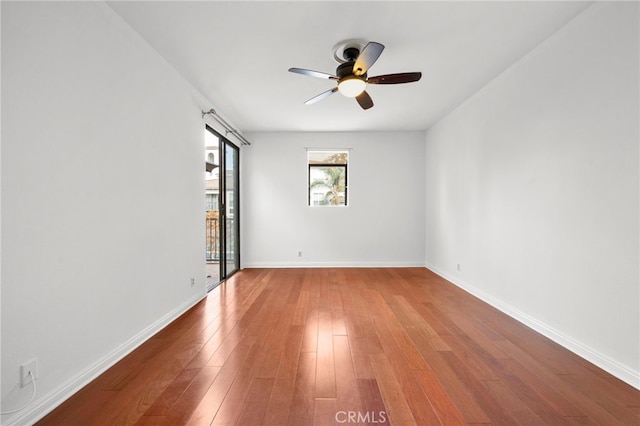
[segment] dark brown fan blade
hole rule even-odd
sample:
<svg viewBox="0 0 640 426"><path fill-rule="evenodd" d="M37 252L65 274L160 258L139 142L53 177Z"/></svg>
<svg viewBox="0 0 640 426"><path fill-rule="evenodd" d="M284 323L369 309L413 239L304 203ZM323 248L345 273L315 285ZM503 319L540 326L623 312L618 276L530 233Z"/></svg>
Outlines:
<svg viewBox="0 0 640 426"><path fill-rule="evenodd" d="M365 91L364 90L361 94L356 97L356 99L358 103L362 108L362 109L366 110L372 107L373 107L374 104L369 94Z"/></svg>
<svg viewBox="0 0 640 426"><path fill-rule="evenodd" d="M354 64L353 71L353 75L359 76L365 74L370 67L374 64L381 54L385 46L376 42L369 42L360 53L357 58Z"/></svg>
<svg viewBox="0 0 640 426"><path fill-rule="evenodd" d="M307 105L310 105L315 103L329 96L339 90L337 89L339 88L335 87L319 94L308 100L303 104Z"/></svg>
<svg viewBox="0 0 640 426"><path fill-rule="evenodd" d="M413 72L409 73L402 73L382 75L371 77L368 78L367 83L374 84L397 84L413 82L420 80L421 76L421 72Z"/></svg>
<svg viewBox="0 0 640 426"><path fill-rule="evenodd" d="M339 78L337 77L327 73L319 72L311 70L298 68L289 68L288 72L291 72L300 74L313 77L327 79L333 79L337 80Z"/></svg>

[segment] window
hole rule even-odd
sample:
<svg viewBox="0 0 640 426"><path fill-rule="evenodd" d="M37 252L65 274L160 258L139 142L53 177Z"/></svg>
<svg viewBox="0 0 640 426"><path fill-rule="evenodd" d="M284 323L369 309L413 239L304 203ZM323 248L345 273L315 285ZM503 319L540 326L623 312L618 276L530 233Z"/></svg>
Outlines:
<svg viewBox="0 0 640 426"><path fill-rule="evenodd" d="M206 211L217 211L218 209L218 194L216 193L211 193L207 191L206 194Z"/></svg>
<svg viewBox="0 0 640 426"><path fill-rule="evenodd" d="M347 206L348 151L344 150L325 150L323 151L308 151L308 206Z"/></svg>

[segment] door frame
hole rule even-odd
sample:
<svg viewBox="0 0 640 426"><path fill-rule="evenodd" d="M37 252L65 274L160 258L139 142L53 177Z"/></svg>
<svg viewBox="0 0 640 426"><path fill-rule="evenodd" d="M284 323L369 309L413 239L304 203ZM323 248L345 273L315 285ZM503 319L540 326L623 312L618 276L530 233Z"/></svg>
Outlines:
<svg viewBox="0 0 640 426"><path fill-rule="evenodd" d="M240 148L209 125L205 123L206 129L218 138L218 155L219 163L218 167L219 171L218 186L219 193L218 198L218 209L219 215L218 228L219 276L219 280L209 291L231 276L240 269L240 184ZM226 269L228 264L227 255L227 181L226 177L227 167L226 151L228 147L232 149L236 152L236 169L235 174L237 178L234 184L235 201L234 212L235 226L233 231L235 232L235 248L234 257L237 268L230 272Z"/></svg>

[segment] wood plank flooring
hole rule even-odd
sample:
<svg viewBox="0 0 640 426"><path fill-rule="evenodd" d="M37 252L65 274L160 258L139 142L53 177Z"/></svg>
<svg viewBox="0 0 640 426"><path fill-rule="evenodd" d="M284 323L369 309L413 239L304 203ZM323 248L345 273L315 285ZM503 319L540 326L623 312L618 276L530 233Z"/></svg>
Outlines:
<svg viewBox="0 0 640 426"><path fill-rule="evenodd" d="M41 420L38 425L184 425L438 425L486 424L529 425L640 425L640 392L475 298L424 268L328 268L324 269L247 269L238 273L210 293L208 297Z"/></svg>

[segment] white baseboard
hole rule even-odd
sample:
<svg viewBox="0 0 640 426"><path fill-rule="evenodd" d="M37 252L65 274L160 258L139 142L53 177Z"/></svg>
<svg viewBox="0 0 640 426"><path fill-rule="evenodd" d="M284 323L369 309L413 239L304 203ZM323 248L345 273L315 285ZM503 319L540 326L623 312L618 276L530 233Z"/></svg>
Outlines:
<svg viewBox="0 0 640 426"><path fill-rule="evenodd" d="M394 262L361 262L357 261L351 262L335 262L298 262L294 263L290 262L250 262L242 265L242 269L261 268L378 268L405 267L425 267L424 261Z"/></svg>
<svg viewBox="0 0 640 426"><path fill-rule="evenodd" d="M430 264L426 264L426 268L437 274L453 284L485 302L527 326L602 369L637 389L640 389L640 372L632 369L612 359L574 339L562 332L548 325L479 289L465 282Z"/></svg>
<svg viewBox="0 0 640 426"><path fill-rule="evenodd" d="M137 334L97 362L44 396L36 400L34 404L19 414L7 419L6 426L21 426L31 425L45 416L66 400L145 342L185 312L203 299L206 295L198 295L170 312Z"/></svg>

